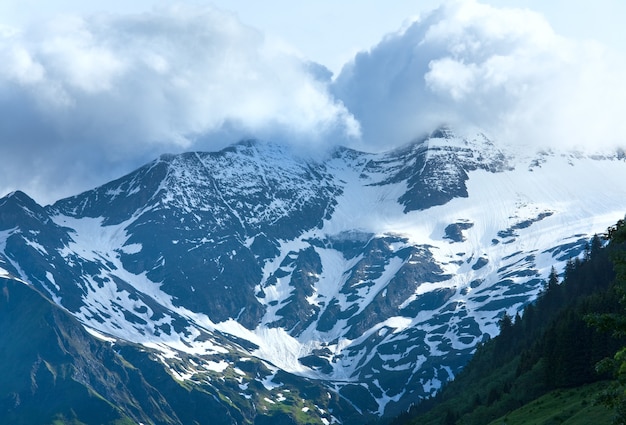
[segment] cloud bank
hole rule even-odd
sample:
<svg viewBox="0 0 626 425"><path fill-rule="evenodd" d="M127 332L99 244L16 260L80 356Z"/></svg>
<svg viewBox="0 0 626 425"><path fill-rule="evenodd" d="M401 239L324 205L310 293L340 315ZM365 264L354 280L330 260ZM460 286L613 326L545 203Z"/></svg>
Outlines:
<svg viewBox="0 0 626 425"><path fill-rule="evenodd" d="M364 147L378 148L409 141L445 123L459 129L479 129L504 142L530 144L538 146L589 147L611 147L626 144L626 122L621 116L626 109L626 64L623 59L598 44L576 42L558 36L542 16L529 10L496 8L472 1L457 1L448 3L396 33L389 35L371 50L359 53L342 71L333 86L333 92L361 123Z"/></svg>
<svg viewBox="0 0 626 425"><path fill-rule="evenodd" d="M0 195L19 188L45 204L120 176L163 153L190 150L215 150L246 137L286 141L302 149L339 144L375 151L404 144L446 123L461 131L484 131L500 142L549 146L606 148L625 145L626 122L621 115L626 109L626 60L598 44L577 42L558 36L542 16L527 10L495 8L472 0L452 1L385 37L379 44L356 55L333 81L325 66L308 62L284 44L266 39L262 33L243 24L232 14L209 7L174 6L134 15L65 16L47 21L44 25L18 30L0 26Z"/></svg>
<svg viewBox="0 0 626 425"><path fill-rule="evenodd" d="M0 33L0 108L3 117L0 132L0 176L6 189L20 188L44 194L45 201L73 193L80 186L101 183L164 152L198 149L216 149L245 137L285 140L304 145L316 144L335 139L347 140L359 136L359 126L344 106L328 93L328 73L322 66L308 63L284 48L266 41L261 33L240 23L234 15L211 8L174 6L143 14L126 16L102 15L87 18L66 16L47 22L45 26L19 32L6 30ZM51 179L58 183L54 187L46 187Z"/></svg>

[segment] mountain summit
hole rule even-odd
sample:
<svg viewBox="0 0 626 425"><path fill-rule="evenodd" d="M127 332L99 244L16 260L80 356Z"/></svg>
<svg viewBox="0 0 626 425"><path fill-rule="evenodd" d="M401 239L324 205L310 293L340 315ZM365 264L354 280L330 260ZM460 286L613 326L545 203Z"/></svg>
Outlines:
<svg viewBox="0 0 626 425"><path fill-rule="evenodd" d="M69 312L95 336L112 344L138 344L179 383L226 396L220 400L236 422L254 422L264 415L281 414L298 423L295 410L321 422L358 423L384 415L394 415L435 392L468 362L477 343L497 333L499 320L505 312L513 315L537 296L553 264L560 270L568 259L582 254L592 234L602 232L626 213L626 163L618 154L593 156L568 152L526 152L498 146L483 135L467 138L442 128L428 137L392 151L373 155L339 147L323 160L308 158L278 144L247 140L218 152L163 156L128 175L89 191L42 208L20 191L0 199L0 267L9 275L28 283Z"/></svg>

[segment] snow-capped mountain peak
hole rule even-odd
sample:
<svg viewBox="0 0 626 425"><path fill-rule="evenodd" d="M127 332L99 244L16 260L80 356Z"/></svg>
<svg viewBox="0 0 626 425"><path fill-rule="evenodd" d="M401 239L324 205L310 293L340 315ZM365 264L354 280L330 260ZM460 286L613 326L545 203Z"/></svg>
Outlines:
<svg viewBox="0 0 626 425"><path fill-rule="evenodd" d="M276 374L282 371L304 379L316 379L352 406L364 418L396 413L435 391L468 361L477 343L496 332L502 312L515 313L536 296L552 265L562 268L566 260L580 254L591 237L624 216L626 164L618 154L597 156L550 152L520 154L495 144L485 136L463 137L444 127L428 137L392 151L374 154L340 148L322 158L296 154L293 149L267 142L245 141L216 153L195 152L163 156L128 175L92 190L42 208L19 192L0 199L0 267L43 291L97 334L141 344L161 352L160 358L183 379L197 379L208 371L235 367L235 359L257 358ZM241 397L251 396L246 383L257 379L269 391L279 384L241 372Z"/></svg>

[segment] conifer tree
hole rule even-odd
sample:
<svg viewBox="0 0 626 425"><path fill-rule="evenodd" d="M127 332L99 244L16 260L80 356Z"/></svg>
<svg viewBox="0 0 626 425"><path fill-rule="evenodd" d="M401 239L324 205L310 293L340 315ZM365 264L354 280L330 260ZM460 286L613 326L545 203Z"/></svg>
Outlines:
<svg viewBox="0 0 626 425"><path fill-rule="evenodd" d="M558 286L559 280L558 274L554 266L552 266L551 271L549 275L548 281L547 288L548 291L553 290Z"/></svg>
<svg viewBox="0 0 626 425"><path fill-rule="evenodd" d="M590 249L591 257L594 257L602 248L603 247L603 243L601 237L597 234L595 234L592 239L591 242L591 247Z"/></svg>
<svg viewBox="0 0 626 425"><path fill-rule="evenodd" d="M613 424L626 425L626 345L616 353L612 359L606 359L597 364L598 371L602 372L612 369L618 381L618 386L612 390L605 393L601 400L605 404L615 409L616 414ZM626 250L623 246L612 251L611 256L616 276L616 290L619 294L622 305L626 308ZM612 330L615 335L626 336L626 311L618 315L605 315L591 318L591 322L601 328ZM618 223L607 230L607 237L614 245L623 245L626 241L626 221L622 219Z"/></svg>

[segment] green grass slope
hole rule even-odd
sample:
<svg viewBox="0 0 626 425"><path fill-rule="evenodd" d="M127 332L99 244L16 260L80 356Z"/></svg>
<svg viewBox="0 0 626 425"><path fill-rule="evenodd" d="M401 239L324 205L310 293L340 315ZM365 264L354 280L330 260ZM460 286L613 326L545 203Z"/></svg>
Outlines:
<svg viewBox="0 0 626 425"><path fill-rule="evenodd" d="M610 425L614 415L613 411L605 406L595 403L599 396L606 388L609 383L603 382L585 385L571 389L553 391L489 423L489 425Z"/></svg>
<svg viewBox="0 0 626 425"><path fill-rule="evenodd" d="M107 396L125 407L131 407L135 402L126 391L114 388L116 384L124 385L118 372L110 372L101 365L113 362L115 355L103 344L95 340L71 317L31 287L12 279L0 279L0 328L2 332L0 339L0 423L15 424L109 424L113 425L136 423L113 403L105 398L100 392L108 392ZM137 415L136 419L144 419L144 415Z"/></svg>

